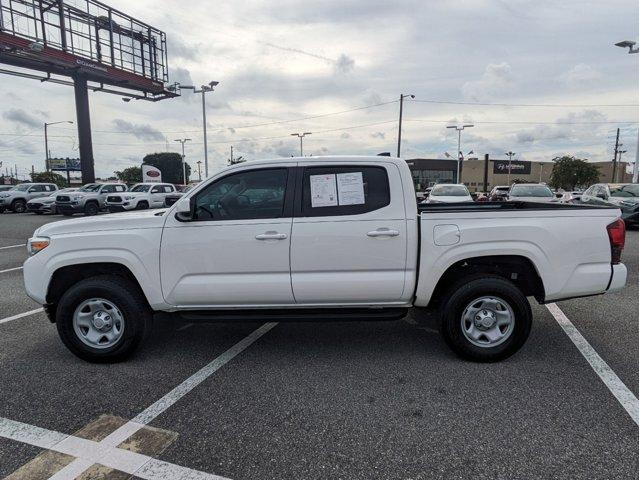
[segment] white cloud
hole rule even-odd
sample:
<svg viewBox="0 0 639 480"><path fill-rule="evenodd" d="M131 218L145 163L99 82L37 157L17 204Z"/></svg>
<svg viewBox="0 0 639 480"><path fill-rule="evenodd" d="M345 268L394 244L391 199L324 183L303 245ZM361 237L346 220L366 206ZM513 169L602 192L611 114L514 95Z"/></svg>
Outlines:
<svg viewBox="0 0 639 480"><path fill-rule="evenodd" d="M496 97L502 97L512 89L513 83L513 78L511 66L506 62L496 63L492 63L487 65L483 74L479 79L466 82L462 85L461 90L464 98L475 101L490 100Z"/></svg>
<svg viewBox="0 0 639 480"><path fill-rule="evenodd" d="M575 88L589 86L598 82L602 77L601 73L589 65L581 63L576 65L560 76L560 80L569 88Z"/></svg>

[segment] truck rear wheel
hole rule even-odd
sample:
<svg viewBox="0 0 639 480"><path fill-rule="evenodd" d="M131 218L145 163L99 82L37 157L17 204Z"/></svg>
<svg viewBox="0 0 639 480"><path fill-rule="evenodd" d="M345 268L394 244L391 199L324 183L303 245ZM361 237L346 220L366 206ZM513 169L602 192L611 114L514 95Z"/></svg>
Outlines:
<svg viewBox="0 0 639 480"><path fill-rule="evenodd" d="M112 275L102 275L82 280L65 292L58 303L56 314L56 324L60 338L68 349L81 359L96 363L110 363L124 360L135 351L151 324L152 312L139 288L123 277Z"/></svg>
<svg viewBox="0 0 639 480"><path fill-rule="evenodd" d="M482 362L492 362L505 359L517 352L524 344L530 333L532 322L532 314L529 302L520 290L511 282L502 277L490 275L478 275L457 284L449 290L441 304L441 332L445 340L455 353L466 359Z"/></svg>

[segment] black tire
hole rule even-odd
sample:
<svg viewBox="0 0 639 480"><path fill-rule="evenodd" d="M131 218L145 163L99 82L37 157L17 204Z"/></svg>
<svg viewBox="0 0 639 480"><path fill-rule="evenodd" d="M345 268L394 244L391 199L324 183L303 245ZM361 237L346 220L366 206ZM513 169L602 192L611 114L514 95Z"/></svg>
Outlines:
<svg viewBox="0 0 639 480"><path fill-rule="evenodd" d="M56 323L58 332L62 341L69 350L78 357L86 361L94 363L114 363L124 360L133 354L151 326L152 312L139 288L129 280L117 275L103 275L81 280L64 293L58 303L56 313ZM121 336L114 345L107 348L94 348L84 343L75 331L73 324L74 313L81 303L92 298L101 298L113 303L120 311L124 319L124 326Z"/></svg>
<svg viewBox="0 0 639 480"><path fill-rule="evenodd" d="M26 202L23 200L18 199L18 200L13 201L12 205L11 206L12 211L16 213L24 213L26 210Z"/></svg>
<svg viewBox="0 0 639 480"><path fill-rule="evenodd" d="M0 214L4 213L5 212L5 208L3 207L1 207L0 210Z"/></svg>
<svg viewBox="0 0 639 480"><path fill-rule="evenodd" d="M528 300L518 288L511 282L500 276L488 275L475 275L455 285L445 294L441 304L441 317L440 330L445 341L456 354L465 359L480 362L495 362L508 358L519 350L528 338L532 324L532 312ZM497 297L507 303L514 315L512 331L504 341L494 346L479 346L471 342L463 332L462 320L465 309L470 306L473 301L484 296Z"/></svg>
<svg viewBox="0 0 639 480"><path fill-rule="evenodd" d="M97 203L93 201L92 201L85 203L84 211L84 215L87 216L93 216L98 214L99 212L99 207Z"/></svg>
<svg viewBox="0 0 639 480"><path fill-rule="evenodd" d="M144 201L140 201L136 206L136 210L144 210L149 208L149 206L148 202Z"/></svg>
<svg viewBox="0 0 639 480"><path fill-rule="evenodd" d="M73 212L69 211L62 211L62 215L68 217L69 217L73 216Z"/></svg>

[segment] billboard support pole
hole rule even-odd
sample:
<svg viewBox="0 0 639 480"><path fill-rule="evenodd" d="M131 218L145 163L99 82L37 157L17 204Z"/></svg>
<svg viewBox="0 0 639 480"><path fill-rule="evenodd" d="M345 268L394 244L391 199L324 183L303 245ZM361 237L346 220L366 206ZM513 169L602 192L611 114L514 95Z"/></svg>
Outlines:
<svg viewBox="0 0 639 480"><path fill-rule="evenodd" d="M87 84L87 78L81 75L74 75L74 88L76 109L80 155L81 161L82 183L91 183L95 182L94 160L93 156L91 132L89 102Z"/></svg>
<svg viewBox="0 0 639 480"><path fill-rule="evenodd" d="M483 181L484 185L484 192L488 193L488 176L489 158L489 154L485 154L484 165Z"/></svg>

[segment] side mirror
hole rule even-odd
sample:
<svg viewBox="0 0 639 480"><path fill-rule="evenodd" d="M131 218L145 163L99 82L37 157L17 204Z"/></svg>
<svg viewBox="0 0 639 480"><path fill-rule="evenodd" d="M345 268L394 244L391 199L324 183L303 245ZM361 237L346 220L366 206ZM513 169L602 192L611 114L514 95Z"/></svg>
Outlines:
<svg viewBox="0 0 639 480"><path fill-rule="evenodd" d="M36 192L36 188L34 187L33 187L29 189L28 192L28 193L32 193Z"/></svg>
<svg viewBox="0 0 639 480"><path fill-rule="evenodd" d="M191 202L190 198L186 198L182 197L176 202L175 211L175 216L177 220L185 222L193 220L193 214L192 209Z"/></svg>

